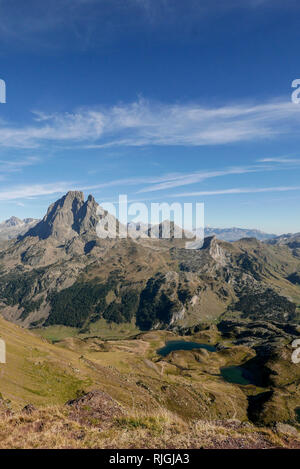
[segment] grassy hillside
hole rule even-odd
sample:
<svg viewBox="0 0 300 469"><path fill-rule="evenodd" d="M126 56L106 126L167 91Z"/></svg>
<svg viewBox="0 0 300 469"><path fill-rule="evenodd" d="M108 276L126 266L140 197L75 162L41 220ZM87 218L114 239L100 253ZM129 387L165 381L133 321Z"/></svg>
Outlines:
<svg viewBox="0 0 300 469"><path fill-rule="evenodd" d="M13 448L28 449L46 448L59 449L103 448L116 449L148 448L161 449L197 449L201 448L218 449L241 449L300 448L300 438L289 428L281 427L274 429L259 427L235 420L225 421L216 421L196 420L188 422L180 418L175 414L161 410L151 413L134 413L121 417L114 418L107 424L101 428L101 420L95 419L93 423L89 424L80 423L69 414L68 409L59 407L37 410L29 414L22 412L12 415L2 417L0 412L0 448L9 449Z"/></svg>
<svg viewBox="0 0 300 469"><path fill-rule="evenodd" d="M291 374L289 336L284 333L279 352L284 346L284 354L274 355L266 362L254 363L257 358L254 349L246 344L235 345L238 335L223 334L213 325L190 331L190 336L181 337L170 331L152 331L117 340L111 339L103 340L98 337L66 336L64 328L51 331L60 341L53 344L31 332L0 318L0 335L7 343L7 363L1 365L0 434L1 447L173 447L247 447L298 446L296 411L299 400L299 365L295 365ZM271 378L263 382L236 384L223 379L222 369L231 366L271 370ZM165 357L158 355L157 350L170 340L189 340L212 345L220 344L216 351L200 349L174 351ZM283 437L275 429L277 422L292 423L292 435ZM257 428L249 419L252 414L261 425L268 424L269 429ZM263 404L255 405L255 399L266 394L271 396ZM104 400L95 402L89 397L94 389ZM24 406L32 403L36 410L21 410ZM100 435L99 428L105 419L106 424ZM74 404L64 405L67 401L76 399ZM237 329L242 335L242 326ZM258 326L252 333L257 334Z"/></svg>
<svg viewBox="0 0 300 469"><path fill-rule="evenodd" d="M40 406L63 403L68 399L74 397L78 391L91 383L91 379L82 367L78 359L78 355L69 350L63 350L38 337L32 333L0 318L0 336L6 343L7 363L0 365L1 372L0 391L3 396L11 401L13 406L20 407L29 402Z"/></svg>

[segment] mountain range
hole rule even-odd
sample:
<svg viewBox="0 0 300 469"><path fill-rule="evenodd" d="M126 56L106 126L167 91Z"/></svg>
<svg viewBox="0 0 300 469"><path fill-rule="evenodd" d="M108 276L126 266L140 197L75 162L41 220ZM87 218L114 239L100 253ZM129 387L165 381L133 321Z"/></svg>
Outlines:
<svg viewBox="0 0 300 469"><path fill-rule="evenodd" d="M24 234L27 231L35 225L39 221L32 218L26 218L22 220L16 217L12 216L12 217L5 221L0 223L0 241L4 241L16 238L20 235Z"/></svg>
<svg viewBox="0 0 300 469"><path fill-rule="evenodd" d="M96 231L97 224L105 214L91 195L85 200L82 192L73 190L51 205L43 219L32 226L26 233L2 245L0 252L0 307L4 317L27 327L33 327L60 324L83 329L102 319L110 323L123 323L134 322L140 329L189 327L204 321L209 321L224 317L297 321L299 317L300 293L298 282L300 267L300 248L294 244L282 244L281 238L269 243L263 243L254 238L247 238L231 243L219 240L215 236L206 237L202 249L186 250L184 239L159 239L162 226L155 229L158 234L156 238L100 239Z"/></svg>
<svg viewBox="0 0 300 469"><path fill-rule="evenodd" d="M300 233L291 233L287 234L284 234L268 240L268 243L274 245L287 246L292 249L296 249L300 247Z"/></svg>
<svg viewBox="0 0 300 469"><path fill-rule="evenodd" d="M255 238L262 241L271 239L276 238L275 234L266 233L256 229L246 229L234 227L228 228L222 228L204 227L204 237L213 236L219 239L230 242L237 241L243 238ZM129 229L134 229L143 233L147 234L150 228L151 228L150 224L142 223L141 222L135 223L131 222L127 224ZM201 234L199 230L193 230L194 234L195 233Z"/></svg>
<svg viewBox="0 0 300 469"><path fill-rule="evenodd" d="M151 228L157 237L103 239L98 236L97 223L108 215L91 195L85 200L81 192L73 190L52 204L43 218L15 239L5 241L0 248L0 334L7 344L7 363L0 390L6 399L0 398L0 426L2 406L5 414L4 427L7 433L7 399L18 405L30 402L38 406L68 404L59 410L45 409L43 416L27 404L24 412L32 417L33 426L43 424L40 435L53 441L54 435L47 430L47 421L54 421L64 429L67 414L70 429L75 418L78 425L89 423L95 433L102 420L119 435L123 424L134 428L146 428L149 436L155 439L157 422L164 421L158 409L174 421L210 421L209 425L222 425L221 433L230 435L229 448L246 441L243 424L256 434L254 446L265 447L275 441L282 446L298 444L296 428L283 426L280 430L295 432L282 440L269 429L282 422L297 426L300 400L300 367L291 361L292 344L300 335L300 249L298 235L290 235L263 242L251 237L232 242L220 240L213 236L206 237L200 249L186 249L185 240L174 238L175 225L171 223L171 238L160 238L164 224ZM200 349L171 351L167 356L159 356L159 350L170 340L192 342L193 347L200 344ZM261 440L259 429L252 424L268 425L269 440ZM214 427L212 446L219 444L222 438ZM25 414L21 414L18 427L22 428ZM55 443L65 447L76 444L72 443ZM67 431L67 438L72 439L73 432ZM234 440L237 436L236 428L239 432L239 443ZM178 431L182 436L191 430ZM15 425L9 430L16 434ZM124 227L117 223L117 231ZM133 416L132 401L135 405Z"/></svg>
<svg viewBox="0 0 300 469"><path fill-rule="evenodd" d="M219 228L205 227L204 232L204 236L216 236L218 239L230 242L236 241L243 238L253 237L259 240L266 240L273 239L277 237L275 234L266 233L256 229L247 229L234 227L230 228ZM10 218L0 223L0 241L4 241L16 238L21 235L22 235L41 220L30 218L22 220L13 216ZM151 227L150 224L139 222L138 223L130 222L128 224L128 229L131 230L139 231L146 234Z"/></svg>
<svg viewBox="0 0 300 469"><path fill-rule="evenodd" d="M205 236L216 236L218 239L230 242L236 241L243 238L255 238L261 241L271 239L277 236L274 234L266 233L262 231L255 229L246 229L234 227L230 228L219 228L205 227L204 232Z"/></svg>

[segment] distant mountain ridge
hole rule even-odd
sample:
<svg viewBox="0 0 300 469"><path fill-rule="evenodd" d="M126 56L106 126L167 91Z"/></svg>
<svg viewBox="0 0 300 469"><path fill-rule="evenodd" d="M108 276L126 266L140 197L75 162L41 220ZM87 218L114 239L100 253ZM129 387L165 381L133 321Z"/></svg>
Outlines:
<svg viewBox="0 0 300 469"><path fill-rule="evenodd" d="M237 241L244 238L255 238L261 241L269 240L277 237L277 234L266 233L257 229L239 228L238 227L222 228L205 227L204 232L204 237L214 236L220 240L231 242ZM131 222L127 224L129 229L135 229L135 230L145 234L152 230L157 231L158 228L145 223L139 222L135 223ZM194 234L195 232L199 233L200 230L193 230Z"/></svg>
<svg viewBox="0 0 300 469"><path fill-rule="evenodd" d="M30 229L30 235L37 235L42 239L51 234L58 236L57 227L64 238L68 230L70 237L75 232L79 224L94 210L94 223L98 224L96 214L97 205L92 195L85 203L82 192L74 191L75 197L71 202L70 195L67 194L62 198L59 206L56 202L50 206L46 215L42 220L31 218L20 219L20 218L13 216L3 222L0 223L0 241L10 240L26 234ZM215 236L220 240L231 242L237 241L243 238L255 238L262 241L276 240L276 243L284 244L284 239L294 237L298 234L290 234L278 236L274 234L261 231L257 229L238 228L238 227L223 228L205 227L204 236ZM140 233L146 235L153 231L157 231L158 228L142 222L130 222L127 224L129 232L133 230ZM73 204L72 209L72 220L67 218L68 209L70 208L70 204ZM159 237L158 232L156 237Z"/></svg>
<svg viewBox="0 0 300 469"><path fill-rule="evenodd" d="M291 248L300 248L300 232L298 233L290 233L281 235L276 237L269 240L268 243L274 245L278 245L282 246L285 245Z"/></svg>
<svg viewBox="0 0 300 469"><path fill-rule="evenodd" d="M255 229L246 229L234 227L230 228L221 228L205 227L205 233L204 231L205 236L216 236L218 239L230 242L237 241L243 238L255 238L261 241L269 240L276 237L276 234L271 234Z"/></svg>
<svg viewBox="0 0 300 469"><path fill-rule="evenodd" d="M0 241L5 241L13 239L25 233L34 226L39 220L33 218L29 218L21 219L17 217L13 216L8 219L0 223Z"/></svg>

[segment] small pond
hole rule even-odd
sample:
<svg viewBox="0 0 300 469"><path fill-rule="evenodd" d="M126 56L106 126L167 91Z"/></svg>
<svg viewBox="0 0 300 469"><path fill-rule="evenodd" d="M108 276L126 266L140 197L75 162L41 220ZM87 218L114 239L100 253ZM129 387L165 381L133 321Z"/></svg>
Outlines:
<svg viewBox="0 0 300 469"><path fill-rule="evenodd" d="M256 380L253 374L249 371L239 366L229 366L231 367L227 367L221 368L221 374L225 381L236 384L245 385L252 384L256 384Z"/></svg>
<svg viewBox="0 0 300 469"><path fill-rule="evenodd" d="M180 350L204 349L205 349L211 352L215 352L216 348L215 347L211 345L188 341L180 340L176 340L178 341L170 341L166 342L165 346L157 350L158 354L164 357L168 355L170 352Z"/></svg>

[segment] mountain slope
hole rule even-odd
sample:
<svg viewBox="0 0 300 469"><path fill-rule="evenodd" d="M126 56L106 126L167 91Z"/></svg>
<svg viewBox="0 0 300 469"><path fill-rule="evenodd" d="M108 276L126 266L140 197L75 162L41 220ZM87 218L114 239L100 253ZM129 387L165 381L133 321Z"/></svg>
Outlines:
<svg viewBox="0 0 300 469"><path fill-rule="evenodd" d="M274 234L266 233L256 229L246 229L233 227L231 228L219 228L205 227L204 231L205 237L214 236L221 240L231 242L239 240L243 238L254 237L261 241L276 240L276 242L282 238L296 236L291 234L278 237ZM24 235L27 231L35 226L40 220L29 218L22 220L13 216L11 218L1 223L0 224L0 241L8 240L17 238L20 235ZM139 222L137 223L130 222L128 225L128 231L135 232L140 236L147 235L149 231L159 229L147 224ZM42 223L39 228L41 236L43 232ZM154 234L154 237L160 238L158 232ZM78 192L79 199L82 199L82 193ZM44 225L44 229L50 229L48 228ZM80 206L84 204L79 202ZM55 204L51 207L54 209Z"/></svg>
<svg viewBox="0 0 300 469"><path fill-rule="evenodd" d="M30 332L0 318L0 338L6 342L6 364L0 364L1 379L0 392L3 397L10 400L13 406L19 408L28 403L36 405L48 405L63 404L66 400L76 396L76 392L90 383L90 377L78 359L78 355L69 350L64 350L54 346ZM78 373L73 370L80 369Z"/></svg>
<svg viewBox="0 0 300 469"><path fill-rule="evenodd" d="M104 320L108 323L135 323L142 329L190 326L206 321L217 320L221 315L254 319L261 318L280 321L297 321L299 317L300 287L295 279L300 271L300 257L291 246L262 243L253 238L245 238L232 244L207 236L201 249L185 249L185 239L166 239L154 238L100 239L97 234L97 224L106 214L90 195L85 202L83 193L75 191L69 193L50 206L44 219L17 240L8 242L0 252L0 308L4 317L27 327L61 324L87 330L91 325ZM160 226L155 228L158 234L162 231Z"/></svg>

